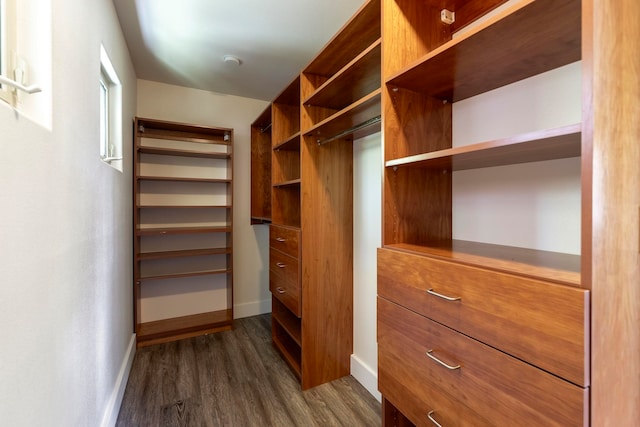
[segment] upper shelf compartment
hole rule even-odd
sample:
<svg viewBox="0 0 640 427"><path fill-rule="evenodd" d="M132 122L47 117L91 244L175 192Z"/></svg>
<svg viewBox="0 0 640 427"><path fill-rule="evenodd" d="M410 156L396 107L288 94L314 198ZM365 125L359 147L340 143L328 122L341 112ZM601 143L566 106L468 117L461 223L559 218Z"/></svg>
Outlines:
<svg viewBox="0 0 640 427"><path fill-rule="evenodd" d="M358 134L350 131L352 126L361 127L367 125L370 120L380 116L381 56L381 21L380 17L381 7L380 0L368 0L327 44L311 63L301 73L301 97L302 101L301 124L303 135L308 136L312 131L316 137L321 135L316 132L318 126L324 126L330 121L331 125L322 132L330 129L333 135L323 135L323 138Z"/></svg>
<svg viewBox="0 0 640 427"><path fill-rule="evenodd" d="M444 100L456 102L559 67L581 59L581 14L575 12L581 10L580 0L523 0L430 52L386 80L388 86L402 87Z"/></svg>

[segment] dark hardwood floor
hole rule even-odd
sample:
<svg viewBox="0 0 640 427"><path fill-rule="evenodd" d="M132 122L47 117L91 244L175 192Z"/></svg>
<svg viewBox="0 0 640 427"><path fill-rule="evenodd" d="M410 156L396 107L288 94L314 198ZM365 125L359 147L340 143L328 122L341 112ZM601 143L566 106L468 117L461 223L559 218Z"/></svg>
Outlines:
<svg viewBox="0 0 640 427"><path fill-rule="evenodd" d="M136 354L117 422L117 426L224 426L237 427L264 426L319 426L377 426L381 424L379 403L352 377L346 377L303 392L297 379L271 344L271 316L267 314L234 321L234 330L139 349Z"/></svg>

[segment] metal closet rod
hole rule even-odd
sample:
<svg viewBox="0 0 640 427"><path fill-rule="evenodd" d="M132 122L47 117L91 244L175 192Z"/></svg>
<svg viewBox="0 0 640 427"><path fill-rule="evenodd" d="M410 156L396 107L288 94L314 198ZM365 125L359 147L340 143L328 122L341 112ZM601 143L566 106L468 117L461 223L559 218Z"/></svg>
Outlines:
<svg viewBox="0 0 640 427"><path fill-rule="evenodd" d="M25 92L29 94L37 93L42 91L42 89L36 85L26 86L23 85L14 80L8 78L0 75L0 84L6 85Z"/></svg>
<svg viewBox="0 0 640 427"><path fill-rule="evenodd" d="M322 145L340 138L344 136L352 133L375 124L380 123L381 119L380 115L372 118L364 122L354 126L326 139L320 140L322 139L317 139L318 145Z"/></svg>

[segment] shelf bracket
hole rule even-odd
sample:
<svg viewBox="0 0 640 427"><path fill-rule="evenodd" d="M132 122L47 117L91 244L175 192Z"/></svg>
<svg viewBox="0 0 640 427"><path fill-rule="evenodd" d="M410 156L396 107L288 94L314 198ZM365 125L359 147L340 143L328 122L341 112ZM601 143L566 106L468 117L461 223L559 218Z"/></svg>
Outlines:
<svg viewBox="0 0 640 427"><path fill-rule="evenodd" d="M447 9L443 9L441 12L441 20L443 23L451 25L455 22L455 12L451 11Z"/></svg>
<svg viewBox="0 0 640 427"><path fill-rule="evenodd" d="M318 145L322 145L340 138L346 135L353 133L357 131L376 124L381 122L381 116L379 115L359 124L345 130L335 135L325 139L317 139Z"/></svg>

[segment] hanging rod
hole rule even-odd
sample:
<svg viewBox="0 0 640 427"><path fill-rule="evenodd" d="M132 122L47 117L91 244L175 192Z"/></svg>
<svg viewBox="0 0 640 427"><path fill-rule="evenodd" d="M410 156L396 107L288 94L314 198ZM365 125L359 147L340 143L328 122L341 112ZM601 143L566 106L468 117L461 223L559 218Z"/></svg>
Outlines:
<svg viewBox="0 0 640 427"><path fill-rule="evenodd" d="M260 128L260 132L263 133L270 129L272 125L271 123L270 123L265 126L266 127Z"/></svg>
<svg viewBox="0 0 640 427"><path fill-rule="evenodd" d="M381 122L381 117L380 115L367 120L364 122L354 126L324 140L318 139L317 140L318 145L322 145L340 138L344 136L355 132L362 129Z"/></svg>
<svg viewBox="0 0 640 427"><path fill-rule="evenodd" d="M6 85L25 92L29 94L37 93L42 91L42 89L36 85L26 86L23 85L14 80L8 78L0 75L0 84Z"/></svg>

